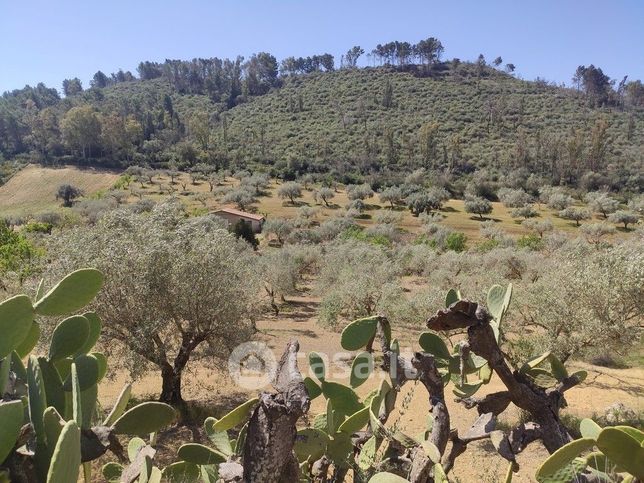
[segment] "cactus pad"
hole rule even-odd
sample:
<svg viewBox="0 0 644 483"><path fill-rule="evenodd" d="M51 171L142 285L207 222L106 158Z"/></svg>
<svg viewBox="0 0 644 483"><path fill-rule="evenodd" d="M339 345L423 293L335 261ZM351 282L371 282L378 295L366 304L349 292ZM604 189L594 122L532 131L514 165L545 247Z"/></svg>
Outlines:
<svg viewBox="0 0 644 483"><path fill-rule="evenodd" d="M451 357L450 353L445 343L440 336L432 332L423 332L419 338L419 344L424 352L431 354L438 358L448 361Z"/></svg>
<svg viewBox="0 0 644 483"><path fill-rule="evenodd" d="M200 476L200 471L199 466L193 463L183 462L178 462L166 466L162 471L162 479L168 483L198 483Z"/></svg>
<svg viewBox="0 0 644 483"><path fill-rule="evenodd" d="M329 438L326 433L318 429L312 428L306 428L297 432L294 450L299 461L304 461L310 458L311 462L320 458L325 452Z"/></svg>
<svg viewBox="0 0 644 483"><path fill-rule="evenodd" d="M0 335L0 360L8 355L25 340L29 334L33 321L33 309L30 299L25 295L19 295L6 300L0 304Z"/></svg>
<svg viewBox="0 0 644 483"><path fill-rule="evenodd" d="M84 345L88 338L89 334L89 323L85 317L77 315L66 318L57 325L53 332L49 350L49 359L53 361L59 360L74 354Z"/></svg>
<svg viewBox="0 0 644 483"><path fill-rule="evenodd" d="M22 401L18 400L7 402L0 402L0 464L4 461L13 448L15 443L18 438L23 422L24 413Z"/></svg>
<svg viewBox="0 0 644 483"><path fill-rule="evenodd" d="M213 425L213 429L216 431L226 431L233 428L246 421L251 413L257 405L259 398L256 397L247 401L226 414Z"/></svg>
<svg viewBox="0 0 644 483"><path fill-rule="evenodd" d="M102 324L100 319L95 312L88 312L81 315L88 321L89 327L89 334L87 339L84 345L79 349L75 355L85 354L90 352L98 340L101 332Z"/></svg>
<svg viewBox="0 0 644 483"><path fill-rule="evenodd" d="M326 373L325 363L322 358L318 353L314 352L310 352L308 355L309 365L310 368L316 378L321 381L324 381Z"/></svg>
<svg viewBox="0 0 644 483"><path fill-rule="evenodd" d="M226 456L229 456L233 454L232 446L228 435L226 431L217 431L213 428L218 419L209 416L204 422L204 430L209 439L215 447L215 449Z"/></svg>
<svg viewBox="0 0 644 483"><path fill-rule="evenodd" d="M102 273L95 269L86 268L88 269L81 269L71 273L64 278L37 302L34 307L35 311L39 314L49 316L60 316L69 314L79 310L92 301L102 286L104 277Z"/></svg>
<svg viewBox="0 0 644 483"><path fill-rule="evenodd" d="M158 402L146 402L133 407L116 420L113 426L115 434L147 435L150 433L155 432L170 424L174 421L176 414L173 408L166 404Z"/></svg>
<svg viewBox="0 0 644 483"><path fill-rule="evenodd" d="M178 451L178 456L184 461L200 465L205 465L218 464L226 461L227 459L225 455L204 445L193 443L189 443L181 446Z"/></svg>
<svg viewBox="0 0 644 483"><path fill-rule="evenodd" d="M47 483L62 483L77 482L81 460L80 435L80 429L74 420L67 422L62 429L53 453L47 476Z"/></svg>
<svg viewBox="0 0 644 483"><path fill-rule="evenodd" d="M347 325L342 332L341 337L341 345L344 349L349 351L358 350L365 347L375 334L379 318L375 316L356 320Z"/></svg>
<svg viewBox="0 0 644 483"><path fill-rule="evenodd" d="M346 433L351 434L360 430L369 422L369 407L366 407L349 416L339 427L337 431Z"/></svg>
<svg viewBox="0 0 644 483"><path fill-rule="evenodd" d="M573 441L561 447L547 458L538 469L535 476L539 482L552 481L551 479L559 472L563 470L565 474L569 474L569 467L580 453L589 449L595 445L595 440L591 438L583 438Z"/></svg>
<svg viewBox="0 0 644 483"><path fill-rule="evenodd" d="M369 479L368 483L408 483L408 480L397 475L392 473L386 472L381 472L374 475Z"/></svg>
<svg viewBox="0 0 644 483"><path fill-rule="evenodd" d="M454 303L460 300L461 296L460 291L454 289L450 289L447 293L445 299L445 307L448 308Z"/></svg>
<svg viewBox="0 0 644 483"><path fill-rule="evenodd" d="M31 326L27 335L19 345L15 349L19 356L23 358L30 354L38 342L41 333L40 326L37 322L34 321Z"/></svg>
<svg viewBox="0 0 644 483"><path fill-rule="evenodd" d="M350 382L350 386L353 388L357 388L365 382L373 371L374 365L373 357L371 353L364 351L357 355L354 359L351 367Z"/></svg>
<svg viewBox="0 0 644 483"><path fill-rule="evenodd" d="M610 427L602 430L597 439L597 446L609 459L620 467L639 479L644 479L644 446L641 445L640 441L627 432L614 427Z"/></svg>

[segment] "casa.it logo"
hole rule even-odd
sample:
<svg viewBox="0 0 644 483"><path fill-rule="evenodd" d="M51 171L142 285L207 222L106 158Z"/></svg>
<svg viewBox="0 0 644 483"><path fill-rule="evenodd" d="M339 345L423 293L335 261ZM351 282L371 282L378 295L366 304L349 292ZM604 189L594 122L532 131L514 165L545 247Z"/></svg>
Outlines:
<svg viewBox="0 0 644 483"><path fill-rule="evenodd" d="M261 342L254 341L241 344L233 350L228 360L228 367L229 373L235 382L240 386L247 389L259 389L267 386L273 381L277 368L277 361L274 354L267 345Z"/></svg>

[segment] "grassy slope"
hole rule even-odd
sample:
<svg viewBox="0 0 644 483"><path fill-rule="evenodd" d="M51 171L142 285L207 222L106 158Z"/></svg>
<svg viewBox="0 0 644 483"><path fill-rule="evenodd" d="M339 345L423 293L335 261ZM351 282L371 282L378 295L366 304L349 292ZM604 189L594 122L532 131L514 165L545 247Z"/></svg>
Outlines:
<svg viewBox="0 0 644 483"><path fill-rule="evenodd" d="M283 88L239 106L229 112L231 134L235 137L241 153L248 155L259 155L259 137L255 133L264 128L269 153L278 159L289 155L312 156L320 149L327 149L332 157L361 157L366 133L370 133L382 145L382 133L386 128L393 129L402 161L406 157L403 139L417 134L421 125L429 120L440 123L440 134L443 141L453 134L461 135L464 157L479 165L504 162L511 158L519 126L526 131L529 140L537 135L558 136L567 134L571 128L581 128L587 137L596 119L603 117L609 120L613 154L640 153L644 137L644 117L639 112L634 116L636 124L635 135L630 141L626 136L630 113L613 110L590 109L569 90L544 87L499 73L480 80L448 74L442 79L420 78L409 73L387 72L381 68L316 74L287 80ZM488 129L486 121L491 103L504 112L502 123ZM393 85L394 107L386 109L380 104L387 79ZM299 95L303 98L304 112L292 112L291 105L298 102ZM363 105L364 119L359 113Z"/></svg>
<svg viewBox="0 0 644 483"><path fill-rule="evenodd" d="M39 166L29 165L15 174L6 184L0 187L0 212L4 215L17 215L21 216L40 213L44 211L57 210L61 204L55 200L56 191L61 184L71 184L80 188L88 195L111 187L119 177L119 173L90 169L79 169L75 167L51 168L43 168Z"/></svg>

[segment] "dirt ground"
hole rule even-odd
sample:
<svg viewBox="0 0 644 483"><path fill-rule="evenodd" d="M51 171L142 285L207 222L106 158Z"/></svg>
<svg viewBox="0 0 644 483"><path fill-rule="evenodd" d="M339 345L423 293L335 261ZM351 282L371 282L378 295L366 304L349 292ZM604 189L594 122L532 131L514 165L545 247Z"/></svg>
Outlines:
<svg viewBox="0 0 644 483"><path fill-rule="evenodd" d="M313 297L290 297L288 306L278 318L270 317L259 321L257 339L270 347L278 359L287 340L298 338L303 356L300 360L300 370L310 376L305 354L312 350L332 358L341 351L339 333L324 329L317 324L316 317L318 303ZM571 364L575 369L581 368L590 372L587 381L566 393L568 408L563 412L580 418L602 413L609 405L620 402L640 412L644 411L644 401L641 390L644 385L644 368L610 369L579 362ZM203 415L220 416L257 392L240 388L226 375L209 370L195 362L184 381L184 397L208 408ZM451 480L456 482L494 482L502 480L507 468L506 462L498 455L489 441L471 443L466 453L459 457L451 474ZM399 429L413 437L423 432L428 410L428 396L423 386L408 382L399 396L397 407L409 391L413 392L409 408L401 415L397 409L391 414L387 426L397 423ZM538 465L548 454L539 443L534 443L517 458L521 469L514 477L514 482L534 482L533 476ZM465 408L453 401L451 389L450 385L446 390L452 426L464 431L476 420L476 412ZM101 386L100 397L104 407L109 408L128 378L121 373L112 382L104 381ZM150 375L135 383L134 395L143 398L157 397L161 379L156 375ZM420 325L418 330L394 331L394 336L400 339L403 352L415 350L418 334L423 330ZM182 441L201 436L193 430L175 430L165 444L170 450L179 446ZM348 378L337 375L348 367L345 361L327 367L328 379L348 383ZM519 413L512 405L499 421L506 427L518 422ZM356 390L362 397L379 385L381 378L374 376ZM320 397L313 401L310 420L324 410L324 399ZM500 381L494 379L478 393L480 395L502 389Z"/></svg>

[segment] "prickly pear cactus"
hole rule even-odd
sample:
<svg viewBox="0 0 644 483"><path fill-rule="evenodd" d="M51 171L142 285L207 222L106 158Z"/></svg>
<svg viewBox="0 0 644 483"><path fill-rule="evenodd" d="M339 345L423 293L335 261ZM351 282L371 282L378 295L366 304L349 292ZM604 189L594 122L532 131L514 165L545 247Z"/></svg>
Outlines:
<svg viewBox="0 0 644 483"><path fill-rule="evenodd" d="M172 407L159 403L150 403L136 406L125 413L130 394L129 386L124 390L111 413L101 425L91 427L96 420L98 385L107 372L108 359L101 353L92 351L100 335L101 320L93 311L78 315L71 314L92 302L104 282L102 273L94 269L82 269L69 274L46 293L42 281L34 302L26 295L19 295L0 303L0 467L9 467L1 472L11 480L11 461L16 455L16 443L24 423L32 425L35 441L30 449L34 462L35 473L21 476L35 482L65 483L77 480L82 458L85 481L91 481L91 466L84 463L103 454L108 446L98 450L91 443L92 438L81 438L81 430L98 435L97 439L113 441L112 434L134 434L154 432L173 421L176 415ZM40 325L35 319L39 316L66 316L53 330L47 357L30 354L40 338ZM157 472L160 480L160 469L146 473L145 482L153 481ZM23 409L21 398L25 398L27 411ZM27 368L21 361L27 357Z"/></svg>

